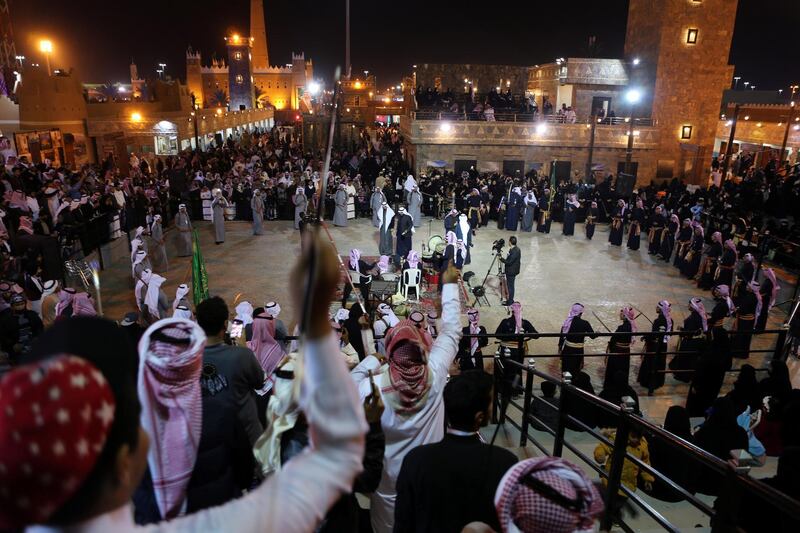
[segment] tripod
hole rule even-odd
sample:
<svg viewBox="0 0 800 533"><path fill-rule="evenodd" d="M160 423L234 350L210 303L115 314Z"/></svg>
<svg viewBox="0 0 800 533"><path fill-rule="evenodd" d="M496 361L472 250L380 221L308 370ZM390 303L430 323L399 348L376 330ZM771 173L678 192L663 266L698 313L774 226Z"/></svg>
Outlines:
<svg viewBox="0 0 800 533"><path fill-rule="evenodd" d="M493 259L482 282L479 286L472 288L472 291L476 299L475 303L478 305L482 305L491 306L486 295L485 286L489 276L490 276L495 263L497 263L497 272L496 274L500 280L501 294L501 300L505 291L505 275L502 261L498 262L497 260L500 255L500 251L494 254Z"/></svg>

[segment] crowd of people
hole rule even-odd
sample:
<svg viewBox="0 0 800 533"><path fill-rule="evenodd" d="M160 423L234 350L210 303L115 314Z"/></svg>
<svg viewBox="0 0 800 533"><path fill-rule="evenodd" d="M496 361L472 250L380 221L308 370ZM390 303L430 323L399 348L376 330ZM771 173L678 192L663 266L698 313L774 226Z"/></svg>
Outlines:
<svg viewBox="0 0 800 533"><path fill-rule="evenodd" d="M779 455L779 474L770 484L797 496L798 399L782 361L771 361L769 376L758 382L745 364L731 393L718 397L733 357L748 357L751 332L763 330L779 289L774 273L766 267L758 278L756 256L791 261L785 247L798 228L779 222L798 208L798 174L749 167L740 181L693 191L677 181L620 198L611 180L553 183L545 176L433 172L414 176L404 161L402 137L394 127L364 133L356 151L334 153L326 191L321 191L320 156L304 152L297 134L288 129L258 131L210 150L154 160L134 155L124 165L112 160L76 172L22 160L5 174L0 233L2 260L0 349L4 352L0 420L0 529L41 524L83 530L119 523L179 530L228 528L285 531L357 531L360 516L354 493L370 494L369 522L374 531L569 531L588 528L604 508L601 492L574 464L552 457L517 462L513 454L480 441L479 428L487 423L493 383L483 369L487 339L469 337L488 332L477 309L467 310L467 326L460 324L459 270L469 263L473 235L491 222L515 234L506 262L508 316L493 331L524 336L525 346L504 340L499 355L521 362L537 331L514 296L513 278L520 268L516 240L534 229L546 235L555 219L569 237L581 221L590 240L598 223L610 222L609 244L637 249L644 232L648 250L713 292L715 307L707 314L701 298L692 298L682 329L673 322L670 302L659 301L646 343L637 382L648 390L662 387L666 370L690 385L686 406L668 416L666 429L724 460L736 449L746 449L757 460ZM347 268L356 275L360 297L353 302L346 282L339 311L329 316L340 274L330 250L306 239L303 259L288 286L294 288L295 307L313 318L297 341L280 318L280 304L239 302L233 314L220 297L191 303L187 286L180 286L172 302L162 288L169 259L164 228L174 224L177 256L191 255L193 223L205 217L213 221L215 243L224 244L226 219L251 221L254 235L264 232L263 219L294 219L297 229L315 228L314 212L322 201L335 226L368 216L381 236L374 264L352 249ZM131 279L137 308L115 324L98 317L91 291L66 282L61 261L128 231L131 238ZM445 245L435 264L441 288L441 311L427 314L411 308L399 316L390 305L371 306L369 286L373 278L418 268L423 260L412 239L423 215L442 218ZM631 346L639 332L636 309L624 307L612 342L600 397L616 404L637 394L629 383ZM584 341L597 335L576 302L562 324L559 350L573 386L595 393L583 367ZM627 450L641 460L686 474L657 440L631 432ZM613 439L614 422L585 402L570 403L568 412L588 426L604 428ZM675 495L625 462L623 484L668 499ZM532 409L550 422L559 398L545 386ZM323 257L315 287L304 286L311 249ZM707 486L685 480L687 490L715 495L720 481L712 476ZM509 394L518 393L520 372L509 368L501 376ZM708 417L699 430L686 432L682 421L689 416ZM667 365L666 349L681 329L680 352ZM607 469L611 451L600 446L594 456ZM61 483L59 491L40 490L55 480ZM728 317L735 317L735 334L725 328Z"/></svg>

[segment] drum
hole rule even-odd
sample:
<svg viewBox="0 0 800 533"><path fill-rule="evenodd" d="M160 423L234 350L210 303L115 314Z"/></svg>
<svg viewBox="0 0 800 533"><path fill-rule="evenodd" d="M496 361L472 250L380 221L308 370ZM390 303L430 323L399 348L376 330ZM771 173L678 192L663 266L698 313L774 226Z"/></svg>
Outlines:
<svg viewBox="0 0 800 533"><path fill-rule="evenodd" d="M437 247L441 244L444 244L444 241L442 237L438 235L433 235L429 240L427 246L423 245L422 261L426 262L430 262L433 258L434 252L437 251Z"/></svg>

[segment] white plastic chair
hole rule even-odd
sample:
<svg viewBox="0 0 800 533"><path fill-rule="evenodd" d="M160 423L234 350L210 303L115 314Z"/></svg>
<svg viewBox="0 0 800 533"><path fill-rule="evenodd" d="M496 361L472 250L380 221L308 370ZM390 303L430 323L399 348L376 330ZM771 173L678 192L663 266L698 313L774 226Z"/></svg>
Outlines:
<svg viewBox="0 0 800 533"><path fill-rule="evenodd" d="M419 286L421 281L421 270L417 268L418 269L408 269L403 272L403 295L406 300L408 300L409 289L413 289L417 300L420 296Z"/></svg>

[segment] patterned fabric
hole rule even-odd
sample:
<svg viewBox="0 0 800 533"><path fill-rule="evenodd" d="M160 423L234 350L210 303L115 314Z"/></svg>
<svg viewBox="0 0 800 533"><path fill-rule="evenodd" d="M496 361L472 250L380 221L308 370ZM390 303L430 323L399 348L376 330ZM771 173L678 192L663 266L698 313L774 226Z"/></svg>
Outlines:
<svg viewBox="0 0 800 533"><path fill-rule="evenodd" d="M513 302L510 308L513 316L515 320L515 333L518 333L522 331L522 318L521 311L522 307L520 302Z"/></svg>
<svg viewBox="0 0 800 533"><path fill-rule="evenodd" d="M584 306L579 303L575 303L572 307L567 318L563 324L561 330L562 333L568 333L570 329L573 319L578 316L582 314L584 310Z"/></svg>
<svg viewBox="0 0 800 533"><path fill-rule="evenodd" d="M115 399L108 384L100 372L84 359L69 355L60 355L41 363L19 367L11 371L0 380L0 530L14 529L45 522L66 502L73 496L93 469L104 447L115 413Z"/></svg>
<svg viewBox="0 0 800 533"><path fill-rule="evenodd" d="M267 378L264 387L257 392L261 395L265 395L272 388L273 382L269 379L285 354L281 344L275 340L275 329L276 327L274 319L268 315L262 313L255 317L253 324L253 329L252 340L247 343L248 347L253 351L257 359Z"/></svg>
<svg viewBox="0 0 800 533"><path fill-rule="evenodd" d="M420 259L419 253L414 250L410 250L407 256L407 260L409 264L409 268L416 269L418 266Z"/></svg>
<svg viewBox="0 0 800 533"><path fill-rule="evenodd" d="M359 272L359 261L361 257L361 252L357 249L351 249L349 256L349 263L351 270Z"/></svg>
<svg viewBox="0 0 800 533"><path fill-rule="evenodd" d="M720 244L723 244L722 237L720 232L714 232L711 238L712 242L716 242Z"/></svg>
<svg viewBox="0 0 800 533"><path fill-rule="evenodd" d="M667 300L663 300L658 302L657 306L666 320L667 324L667 331L672 331L673 327L673 321L671 315L671 304Z"/></svg>
<svg viewBox="0 0 800 533"><path fill-rule="evenodd" d="M180 284L176 290L176 294L173 303L173 310L175 310L178 306L182 300L189 292L189 287L185 284Z"/></svg>
<svg viewBox="0 0 800 533"><path fill-rule="evenodd" d="M480 329L479 324L480 315L478 310L474 308L467 309L467 314L470 326L470 333L476 335L480 333ZM479 343L480 339L473 337L470 341L470 355L474 355L478 351L479 347Z"/></svg>
<svg viewBox="0 0 800 533"><path fill-rule="evenodd" d="M632 333L638 332L638 327L635 320L636 316L635 311L632 307L626 305L621 311L626 321L630 323ZM631 339L631 346L634 344L635 340L632 336Z"/></svg>
<svg viewBox="0 0 800 533"><path fill-rule="evenodd" d="M56 318L60 318L66 308L72 305L75 294L74 290L65 288L60 291L58 296L59 300L57 304L55 310Z"/></svg>
<svg viewBox="0 0 800 533"><path fill-rule="evenodd" d="M142 405L141 422L151 441L148 460L157 505L164 519L174 518L180 514L186 497L186 491L194 466L200 439L202 423L202 395L200 381L202 370L202 355L206 340L203 330L193 322L185 319L168 318L156 322L146 330L138 345L140 360L138 380L138 394Z"/></svg>
<svg viewBox="0 0 800 533"><path fill-rule="evenodd" d="M518 463L507 472L499 484L495 496L495 505L502 532L507 533L518 531L526 533L571 533L577 531L592 531L595 519L603 512L603 501L598 490L581 469L566 460L556 457L542 457L525 460Z"/></svg>
<svg viewBox="0 0 800 533"><path fill-rule="evenodd" d="M766 278L772 282L772 292L768 306L769 311L775 304L778 293L781 288L777 281L776 276L772 268L767 268L763 270L763 271Z"/></svg>
<svg viewBox="0 0 800 533"><path fill-rule="evenodd" d="M93 303L89 294L85 292L80 292L82 293L75 294L72 302L73 310L72 316L96 316L97 314Z"/></svg>
<svg viewBox="0 0 800 533"><path fill-rule="evenodd" d="M689 304L692 309L700 316L702 323L704 332L708 330L707 314L702 300L701 298L692 298Z"/></svg>
<svg viewBox="0 0 800 533"><path fill-rule="evenodd" d="M34 231L31 218L26 216L24 216L19 218L19 222L18 231L24 233L32 235Z"/></svg>
<svg viewBox="0 0 800 533"><path fill-rule="evenodd" d="M432 344L430 336L426 334L413 322L409 320L403 320L387 332L385 338L385 344L389 362L389 368L382 383L382 391L388 404L399 414L410 414L416 412L423 404L431 385L431 377L427 364L427 354L430 350Z"/></svg>
<svg viewBox="0 0 800 533"><path fill-rule="evenodd" d="M756 281L752 281L748 283L748 286L754 294L756 296L757 302L755 313L755 317L757 318L760 316L763 306L763 300L762 296L760 292L760 283Z"/></svg>
<svg viewBox="0 0 800 533"><path fill-rule="evenodd" d="M720 298L725 300L728 306L729 310L729 315L733 313L736 307L730 297L730 289L728 285L717 285L714 289Z"/></svg>

